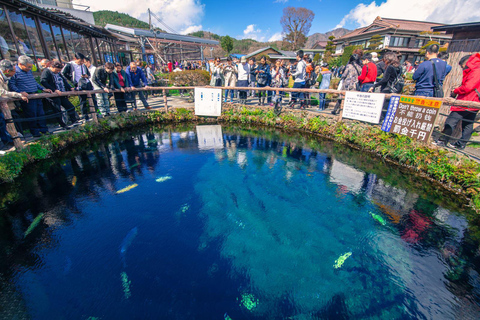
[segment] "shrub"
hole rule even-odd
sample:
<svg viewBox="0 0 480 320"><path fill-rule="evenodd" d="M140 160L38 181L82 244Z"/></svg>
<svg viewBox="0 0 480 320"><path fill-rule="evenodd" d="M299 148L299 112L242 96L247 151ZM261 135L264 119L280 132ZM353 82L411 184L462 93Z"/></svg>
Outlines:
<svg viewBox="0 0 480 320"><path fill-rule="evenodd" d="M187 71L174 72L170 73L169 76L170 83L176 86L204 86L209 84L210 80L210 75L207 71L201 70L185 70Z"/></svg>

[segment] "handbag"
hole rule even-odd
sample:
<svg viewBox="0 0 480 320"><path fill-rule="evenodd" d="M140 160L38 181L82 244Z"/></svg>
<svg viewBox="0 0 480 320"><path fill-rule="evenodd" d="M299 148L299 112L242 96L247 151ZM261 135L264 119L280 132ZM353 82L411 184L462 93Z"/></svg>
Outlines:
<svg viewBox="0 0 480 320"><path fill-rule="evenodd" d="M443 87L439 82L437 76L436 67L434 61L431 61L433 67L434 85L434 97L443 98L444 96Z"/></svg>
<svg viewBox="0 0 480 320"><path fill-rule="evenodd" d="M394 71L396 72L395 78L390 84L389 83L385 89L390 93L401 93L403 89L405 83L402 75L401 72L398 72L398 69Z"/></svg>

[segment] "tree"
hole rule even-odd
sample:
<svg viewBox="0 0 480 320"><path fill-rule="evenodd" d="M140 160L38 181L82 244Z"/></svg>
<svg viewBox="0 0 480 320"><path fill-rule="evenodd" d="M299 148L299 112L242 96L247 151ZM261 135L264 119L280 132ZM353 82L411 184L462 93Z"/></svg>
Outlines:
<svg viewBox="0 0 480 320"><path fill-rule="evenodd" d="M344 51L341 57L341 63L342 65L346 65L348 62L353 53L354 50L358 48L362 48L362 46L348 46L344 48Z"/></svg>
<svg viewBox="0 0 480 320"><path fill-rule="evenodd" d="M319 60L320 62L321 57L319 53L316 53L313 59L313 62L315 62L315 64L318 64Z"/></svg>
<svg viewBox="0 0 480 320"><path fill-rule="evenodd" d="M327 64L332 65L333 56L332 58L332 56L335 52L335 46L333 41L335 38L333 35L328 38L329 40L328 42L327 40L326 50L324 55L324 59L323 59Z"/></svg>
<svg viewBox="0 0 480 320"><path fill-rule="evenodd" d="M221 42L221 47L229 54L232 52L233 48L233 40L230 36L226 35L227 36L222 37Z"/></svg>
<svg viewBox="0 0 480 320"><path fill-rule="evenodd" d="M440 42L434 41L430 41L425 44L425 45L420 48L419 53L422 56L426 54L426 49L431 45L435 44L439 46L439 52L443 52L447 50L447 48L443 47L438 43Z"/></svg>
<svg viewBox="0 0 480 320"><path fill-rule="evenodd" d="M301 7L297 8L291 7L286 7L283 11L283 15L281 18L280 23L282 26L284 35L284 41L290 43L291 50L296 50L301 48L305 43L307 39L306 35L307 36L310 30L312 21L316 15L311 10Z"/></svg>
<svg viewBox="0 0 480 320"><path fill-rule="evenodd" d="M380 52L380 47L383 43L383 37L380 35L374 35L370 38L369 43L369 44L367 47L366 53L379 52Z"/></svg>

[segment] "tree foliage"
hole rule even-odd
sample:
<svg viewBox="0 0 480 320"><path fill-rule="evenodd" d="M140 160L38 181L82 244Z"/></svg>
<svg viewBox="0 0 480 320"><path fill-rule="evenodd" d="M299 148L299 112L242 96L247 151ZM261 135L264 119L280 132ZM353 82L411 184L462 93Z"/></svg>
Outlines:
<svg viewBox="0 0 480 320"><path fill-rule="evenodd" d="M301 48L305 43L307 39L307 36L310 30L312 21L316 15L310 10L306 8L301 7L297 8L293 7L286 7L283 11L283 15L281 18L280 23L282 26L284 35L284 41L289 42L291 50L296 50Z"/></svg>
<svg viewBox="0 0 480 320"><path fill-rule="evenodd" d="M113 11L105 10L93 12L94 19L96 25L104 27L108 23L122 26L127 27L138 28L149 29L149 24L145 22L132 17L130 15Z"/></svg>
<svg viewBox="0 0 480 320"><path fill-rule="evenodd" d="M222 38L220 42L222 48L229 54L232 52L233 48L233 39L229 36L228 35L223 37Z"/></svg>
<svg viewBox="0 0 480 320"><path fill-rule="evenodd" d="M369 43L369 44L367 48L366 53L379 52L380 52L380 47L383 43L383 37L380 35L374 35L370 38Z"/></svg>
<svg viewBox="0 0 480 320"><path fill-rule="evenodd" d="M333 59L332 55L335 53L335 46L333 40L336 38L333 35L328 38L327 44L325 49L325 53L323 59L327 64L332 65Z"/></svg>
<svg viewBox="0 0 480 320"><path fill-rule="evenodd" d="M341 63L342 65L346 65L348 62L354 50L358 48L362 48L362 46L348 46L344 48L344 51L341 57Z"/></svg>
<svg viewBox="0 0 480 320"><path fill-rule="evenodd" d="M439 46L439 52L444 52L448 49L444 47L443 47L438 43L440 42L434 41L429 41L424 46L423 45L419 51L419 54L423 56L424 55L426 54L426 49L431 45L435 44Z"/></svg>

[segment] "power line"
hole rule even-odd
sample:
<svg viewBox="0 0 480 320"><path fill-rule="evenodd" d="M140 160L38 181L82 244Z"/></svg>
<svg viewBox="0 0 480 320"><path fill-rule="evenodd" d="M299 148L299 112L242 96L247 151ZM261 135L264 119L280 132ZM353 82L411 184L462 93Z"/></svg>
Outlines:
<svg viewBox="0 0 480 320"><path fill-rule="evenodd" d="M155 19L169 31L172 33L178 34L180 33L170 27L164 22L155 14L150 10L149 11L149 15L153 16ZM150 18L149 21L151 20Z"/></svg>

